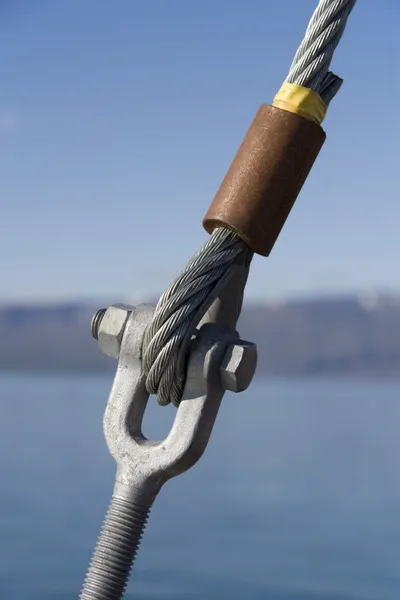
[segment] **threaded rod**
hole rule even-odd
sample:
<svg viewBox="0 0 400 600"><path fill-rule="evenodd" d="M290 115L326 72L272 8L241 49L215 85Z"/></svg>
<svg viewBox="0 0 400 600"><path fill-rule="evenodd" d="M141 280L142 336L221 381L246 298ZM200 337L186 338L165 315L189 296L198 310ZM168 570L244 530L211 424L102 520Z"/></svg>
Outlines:
<svg viewBox="0 0 400 600"><path fill-rule="evenodd" d="M106 308L102 308L97 311L93 317L91 323L91 332L94 339L98 340L98 334L100 325L103 318L106 312Z"/></svg>
<svg viewBox="0 0 400 600"><path fill-rule="evenodd" d="M137 553L150 511L150 507L141 506L126 498L120 497L114 495L111 500L85 580L80 596L80 600L121 600L125 591L133 564Z"/></svg>

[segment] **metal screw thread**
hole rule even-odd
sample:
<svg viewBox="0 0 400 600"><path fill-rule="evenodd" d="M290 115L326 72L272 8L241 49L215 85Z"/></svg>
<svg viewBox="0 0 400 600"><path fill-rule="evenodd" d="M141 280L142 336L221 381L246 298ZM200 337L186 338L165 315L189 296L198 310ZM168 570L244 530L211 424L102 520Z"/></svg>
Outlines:
<svg viewBox="0 0 400 600"><path fill-rule="evenodd" d="M123 597L129 577L141 540L149 515L150 507L141 506L126 498L113 496L108 509L89 568L87 572L80 596L80 600L119 600Z"/></svg>
<svg viewBox="0 0 400 600"><path fill-rule="evenodd" d="M98 335L100 324L105 314L107 309L103 308L97 311L93 317L91 323L91 331L93 338L97 340L98 339Z"/></svg>

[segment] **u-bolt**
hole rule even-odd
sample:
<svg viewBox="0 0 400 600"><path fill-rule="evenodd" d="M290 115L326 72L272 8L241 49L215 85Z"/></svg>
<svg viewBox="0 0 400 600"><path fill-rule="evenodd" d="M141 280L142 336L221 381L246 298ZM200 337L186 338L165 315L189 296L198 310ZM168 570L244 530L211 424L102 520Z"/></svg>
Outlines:
<svg viewBox="0 0 400 600"><path fill-rule="evenodd" d="M109 308L96 321L96 336L103 352L119 359L117 370L105 412L103 425L107 445L117 465L116 479L112 497L80 596L81 600L118 600L123 597L152 504L164 483L187 470L200 459L208 443L225 389L241 391L249 385L256 369L257 355L256 345L240 340L234 328L208 323L202 325L191 345L185 389L170 432L163 441L152 441L145 438L142 432L142 422L148 399L141 363L141 351L144 334L153 316L154 306L142 305L135 307L117 305Z"/></svg>

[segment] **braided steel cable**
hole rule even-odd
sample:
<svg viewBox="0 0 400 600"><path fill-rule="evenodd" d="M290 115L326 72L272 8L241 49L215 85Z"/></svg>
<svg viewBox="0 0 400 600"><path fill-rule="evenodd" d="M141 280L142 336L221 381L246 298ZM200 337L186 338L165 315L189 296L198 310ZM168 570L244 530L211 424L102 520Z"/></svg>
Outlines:
<svg viewBox="0 0 400 600"><path fill-rule="evenodd" d="M357 0L321 0L310 21L303 40L296 53L289 71L286 81L290 83L294 83L313 90L319 94L326 104L330 102L341 86L342 80L328 70L337 46L343 34L349 16Z"/></svg>
<svg viewBox="0 0 400 600"><path fill-rule="evenodd" d="M157 401L162 405L172 403L178 407L185 382L185 358L188 345L199 322L229 278L235 263L244 263L251 260L252 254L249 248L236 233L224 228L218 228L187 265L182 273L161 297L157 305L152 322L145 336L143 347L143 366L146 377L146 389L151 394L157 394ZM285 81L312 89L319 94L327 106L339 90L343 80L329 71L330 64L356 0L321 0L310 21L304 38L297 51Z"/></svg>

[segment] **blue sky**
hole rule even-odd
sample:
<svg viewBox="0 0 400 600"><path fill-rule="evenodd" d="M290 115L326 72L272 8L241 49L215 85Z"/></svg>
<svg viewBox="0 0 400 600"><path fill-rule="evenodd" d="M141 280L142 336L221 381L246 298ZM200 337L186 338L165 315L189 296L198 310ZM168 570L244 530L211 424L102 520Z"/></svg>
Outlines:
<svg viewBox="0 0 400 600"><path fill-rule="evenodd" d="M260 103L270 102L284 79L317 1L311 0L191 0L123 0L113 3L103 0L7 0L0 5L0 209L0 298L25 299L87 297L131 297L162 292L207 237L201 226L202 219ZM398 112L400 55L400 6L396 0L359 0L331 67L346 80L323 125L329 137L269 259L255 258L248 287L248 297L263 299L299 294L332 293L374 289L399 290L400 222L400 116Z"/></svg>

